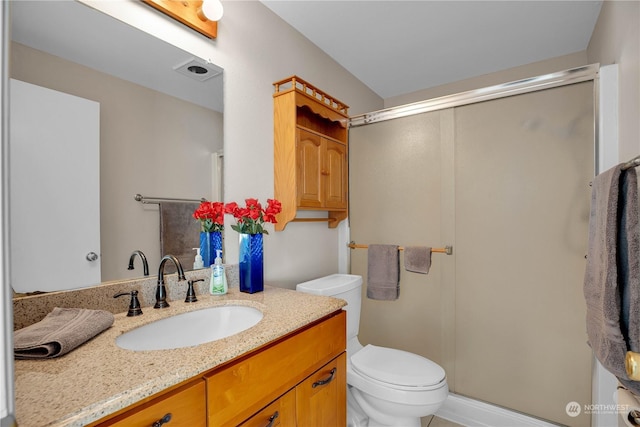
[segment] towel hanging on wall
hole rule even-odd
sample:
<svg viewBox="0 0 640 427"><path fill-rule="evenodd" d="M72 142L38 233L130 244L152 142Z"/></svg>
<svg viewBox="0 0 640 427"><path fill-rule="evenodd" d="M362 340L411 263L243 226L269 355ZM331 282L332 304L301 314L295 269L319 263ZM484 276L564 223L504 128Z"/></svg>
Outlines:
<svg viewBox="0 0 640 427"><path fill-rule="evenodd" d="M586 324L589 343L595 355L605 368L614 374L620 382L636 394L640 394L640 382L631 381L625 370L625 357L627 350L640 351L640 290L637 285L640 281L640 231L638 223L638 201L637 174L633 168L623 171L623 165L619 165L595 177L593 184L589 228L589 243L584 285L584 292L587 308Z"/></svg>
<svg viewBox="0 0 640 427"><path fill-rule="evenodd" d="M405 270L423 274L428 274L431 264L431 260L432 248L424 246L406 246L404 252L404 260Z"/></svg>
<svg viewBox="0 0 640 427"><path fill-rule="evenodd" d="M396 300L399 296L399 266L398 245L369 245L368 256L367 281L367 297L371 299L380 300Z"/></svg>
<svg viewBox="0 0 640 427"><path fill-rule="evenodd" d="M170 254L176 256L184 268L188 268L192 266L195 255L193 248L199 247L200 223L193 218L193 213L198 207L200 203L166 202L159 202L160 224L160 234L161 256ZM166 273L172 273L176 271L172 263L167 263L165 269Z"/></svg>

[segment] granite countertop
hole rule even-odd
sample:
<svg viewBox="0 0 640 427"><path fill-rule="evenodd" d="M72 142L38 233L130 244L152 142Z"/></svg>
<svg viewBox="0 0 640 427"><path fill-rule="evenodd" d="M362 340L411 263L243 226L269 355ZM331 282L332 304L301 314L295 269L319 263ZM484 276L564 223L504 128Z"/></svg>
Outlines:
<svg viewBox="0 0 640 427"><path fill-rule="evenodd" d="M208 370L264 345L342 308L346 303L340 299L312 295L275 287L265 286L265 291L254 294L241 293L237 288L231 288L226 296L198 295L198 302L190 304L173 300L169 308L155 310L148 306L143 306L144 315L135 317L126 317L126 312L116 314L113 326L88 342L62 357L48 360L15 360L15 395L17 423L22 427L59 426L83 426ZM230 304L251 306L261 310L265 316L256 326L227 338L193 347L179 349L135 352L118 348L115 343L116 337L126 331L164 317L213 306Z"/></svg>

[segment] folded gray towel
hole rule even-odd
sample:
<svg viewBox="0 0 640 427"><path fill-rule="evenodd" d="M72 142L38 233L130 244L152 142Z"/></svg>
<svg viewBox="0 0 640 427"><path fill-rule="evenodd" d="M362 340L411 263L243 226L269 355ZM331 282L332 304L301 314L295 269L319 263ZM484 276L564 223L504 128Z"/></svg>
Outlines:
<svg viewBox="0 0 640 427"><path fill-rule="evenodd" d="M431 264L431 257L432 251L430 247L420 246L410 246L404 248L404 264L407 271L424 274L428 274Z"/></svg>
<svg viewBox="0 0 640 427"><path fill-rule="evenodd" d="M73 308L56 308L41 321L16 331L14 335L14 356L18 359L39 359L59 357L69 352L110 327L114 321L113 313L101 310L93 310Z"/></svg>
<svg viewBox="0 0 640 427"><path fill-rule="evenodd" d="M193 218L194 211L199 207L200 203L168 202L159 202L160 228L160 236L161 256L169 254L174 255L180 262L184 266L192 266L195 255L193 248L199 247L200 237L200 222ZM172 262L165 265L165 273L173 273L177 271Z"/></svg>
<svg viewBox="0 0 640 427"><path fill-rule="evenodd" d="M626 313L629 330L634 329L632 341L637 340L640 326L640 298L637 287L640 280L639 262L638 197L635 170L621 171L621 164L595 177L593 184L589 228L589 242L584 284L584 292L587 310L586 325L589 342L597 359L624 384L635 392L640 391L640 384L629 379L625 370L625 356L629 337L625 337L625 325L621 323ZM629 342L631 347L638 347L639 342ZM624 301L625 309L620 301Z"/></svg>
<svg viewBox="0 0 640 427"><path fill-rule="evenodd" d="M399 296L399 266L398 245L368 245L368 264L367 297L371 299L380 300L396 300Z"/></svg>

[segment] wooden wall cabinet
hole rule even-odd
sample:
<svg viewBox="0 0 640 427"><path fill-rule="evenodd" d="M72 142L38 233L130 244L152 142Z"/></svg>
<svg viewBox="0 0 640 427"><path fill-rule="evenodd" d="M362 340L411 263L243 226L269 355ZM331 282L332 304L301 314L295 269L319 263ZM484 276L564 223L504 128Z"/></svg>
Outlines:
<svg viewBox="0 0 640 427"><path fill-rule="evenodd" d="M346 427L346 312L341 310L262 348L224 364L123 410L107 419L96 422L91 426L146 427L153 425L167 414L171 413L171 421L157 425L198 427L243 426L308 426L323 425L341 427Z"/></svg>
<svg viewBox="0 0 640 427"><path fill-rule="evenodd" d="M330 229L336 227L348 214L348 151L347 106L296 76L274 83L274 195L282 204L282 211L278 216L278 222L275 226L275 231L282 231L290 221L328 221ZM327 218L296 218L297 210L327 211Z"/></svg>

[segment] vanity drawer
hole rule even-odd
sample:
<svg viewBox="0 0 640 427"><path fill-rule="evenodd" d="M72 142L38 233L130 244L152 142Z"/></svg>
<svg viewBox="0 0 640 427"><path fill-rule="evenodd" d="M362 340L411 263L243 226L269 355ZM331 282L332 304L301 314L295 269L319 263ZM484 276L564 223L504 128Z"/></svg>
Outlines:
<svg viewBox="0 0 640 427"><path fill-rule="evenodd" d="M170 413L171 420L166 425L197 427L206 427L206 393L205 382L201 379L195 382L187 384L148 401L144 403L136 404L135 408L123 413L104 422L95 425L99 427L113 426L118 427L150 427Z"/></svg>
<svg viewBox="0 0 640 427"><path fill-rule="evenodd" d="M296 419L296 390L291 390L283 396L240 425L240 427L283 427L294 426L297 424Z"/></svg>
<svg viewBox="0 0 640 427"><path fill-rule="evenodd" d="M253 353L205 376L207 383L207 416L209 426L237 425L295 386L346 349L346 313L341 310L330 317L316 324Z"/></svg>

